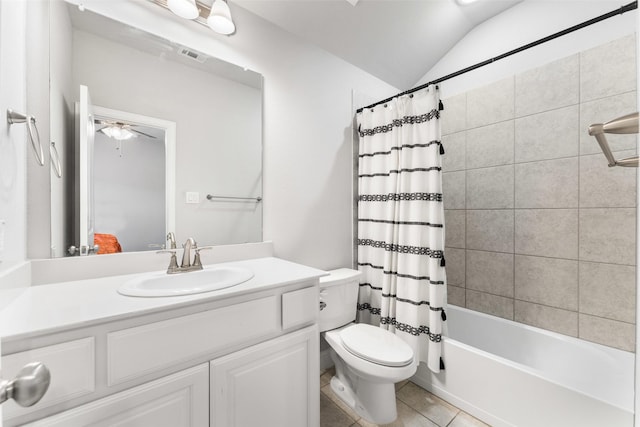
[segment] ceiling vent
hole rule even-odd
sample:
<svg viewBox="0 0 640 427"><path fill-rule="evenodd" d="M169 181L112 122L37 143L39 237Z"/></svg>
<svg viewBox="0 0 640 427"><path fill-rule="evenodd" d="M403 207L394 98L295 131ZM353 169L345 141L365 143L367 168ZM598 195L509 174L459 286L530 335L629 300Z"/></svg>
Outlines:
<svg viewBox="0 0 640 427"><path fill-rule="evenodd" d="M204 63L208 58L205 54L196 51L185 47L180 47L179 52L179 54L190 58L200 63Z"/></svg>

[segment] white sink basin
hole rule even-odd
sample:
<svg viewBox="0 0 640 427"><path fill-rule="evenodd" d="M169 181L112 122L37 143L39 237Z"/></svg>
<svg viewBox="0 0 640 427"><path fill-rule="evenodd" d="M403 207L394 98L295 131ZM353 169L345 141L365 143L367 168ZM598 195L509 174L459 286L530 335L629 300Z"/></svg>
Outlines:
<svg viewBox="0 0 640 427"><path fill-rule="evenodd" d="M140 297L159 297L188 295L213 291L235 286L251 279L254 275L252 271L246 268L225 266L206 267L202 270L183 273L171 274L164 272L155 272L137 277L126 282L117 290L121 295Z"/></svg>

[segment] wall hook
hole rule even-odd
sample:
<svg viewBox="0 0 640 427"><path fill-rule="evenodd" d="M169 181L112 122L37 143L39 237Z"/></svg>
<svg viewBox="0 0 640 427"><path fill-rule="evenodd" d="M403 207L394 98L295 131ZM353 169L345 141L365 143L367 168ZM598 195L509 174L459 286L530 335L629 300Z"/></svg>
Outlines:
<svg viewBox="0 0 640 427"><path fill-rule="evenodd" d="M52 141L50 145L50 160L55 174L58 178L62 178L62 168L60 159L59 154L55 145L55 142Z"/></svg>
<svg viewBox="0 0 640 427"><path fill-rule="evenodd" d="M44 156L39 134L36 125L36 120L34 116L29 116L16 112L11 109L7 109L7 122L9 125L13 124L26 123L29 137L37 160L40 165L44 167Z"/></svg>

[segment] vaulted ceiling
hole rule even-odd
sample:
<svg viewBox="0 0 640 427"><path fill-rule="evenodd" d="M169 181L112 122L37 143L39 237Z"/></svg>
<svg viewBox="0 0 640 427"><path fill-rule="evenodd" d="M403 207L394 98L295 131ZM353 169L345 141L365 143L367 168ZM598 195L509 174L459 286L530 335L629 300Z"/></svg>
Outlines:
<svg viewBox="0 0 640 427"><path fill-rule="evenodd" d="M460 40L477 25L523 0L482 0L465 5L453 0L230 0L231 8L239 6L288 31L299 36L400 89L409 89Z"/></svg>

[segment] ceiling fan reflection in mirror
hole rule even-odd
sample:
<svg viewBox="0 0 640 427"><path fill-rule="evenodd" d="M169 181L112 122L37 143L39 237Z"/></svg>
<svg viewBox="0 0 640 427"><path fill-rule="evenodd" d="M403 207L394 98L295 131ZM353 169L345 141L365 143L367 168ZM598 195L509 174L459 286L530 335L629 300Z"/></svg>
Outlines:
<svg viewBox="0 0 640 427"><path fill-rule="evenodd" d="M97 119L95 121L96 125L103 125L103 127L95 131L100 132L111 138L118 140L126 140L137 137L139 134L151 138L156 139L156 137L150 134L135 129L135 125L117 121Z"/></svg>
<svg viewBox="0 0 640 427"><path fill-rule="evenodd" d="M97 129L95 133L101 133L110 138L115 140L115 147L118 153L119 157L123 157L123 152L122 141L130 140L139 136L145 137L153 139L157 139L157 137L149 133L136 129L137 125L114 120L99 119L95 119L95 124L102 127ZM139 126L146 130L148 129L143 126Z"/></svg>

